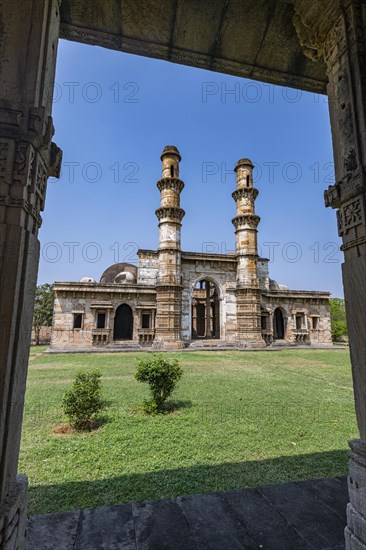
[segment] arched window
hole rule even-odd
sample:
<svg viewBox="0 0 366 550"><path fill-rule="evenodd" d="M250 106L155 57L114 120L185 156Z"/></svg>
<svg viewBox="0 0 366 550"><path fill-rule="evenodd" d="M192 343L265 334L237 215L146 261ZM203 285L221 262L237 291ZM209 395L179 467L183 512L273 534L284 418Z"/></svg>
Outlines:
<svg viewBox="0 0 366 550"><path fill-rule="evenodd" d="M248 174L246 178L246 184L248 188L250 184L250 178Z"/></svg>
<svg viewBox="0 0 366 550"><path fill-rule="evenodd" d="M170 167L170 176L173 177L174 177L174 167L172 164Z"/></svg>

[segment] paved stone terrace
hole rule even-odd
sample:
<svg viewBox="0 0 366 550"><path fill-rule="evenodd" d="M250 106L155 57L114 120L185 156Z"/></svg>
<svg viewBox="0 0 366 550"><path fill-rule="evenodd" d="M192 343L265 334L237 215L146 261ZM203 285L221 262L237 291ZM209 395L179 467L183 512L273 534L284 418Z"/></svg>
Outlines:
<svg viewBox="0 0 366 550"><path fill-rule="evenodd" d="M111 506L94 509L30 517L27 550L237 550L241 549L256 550L344 550L344 530L346 523L346 505L348 501L346 477L338 477L298 482L217 493L193 495L163 500Z"/></svg>

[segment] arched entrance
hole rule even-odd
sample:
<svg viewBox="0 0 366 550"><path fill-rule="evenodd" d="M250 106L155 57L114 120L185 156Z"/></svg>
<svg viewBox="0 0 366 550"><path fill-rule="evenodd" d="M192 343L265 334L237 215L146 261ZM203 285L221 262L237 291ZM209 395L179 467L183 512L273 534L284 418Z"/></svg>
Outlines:
<svg viewBox="0 0 366 550"><path fill-rule="evenodd" d="M276 308L274 312L274 318L273 322L274 326L273 327L273 331L274 339L284 339L285 335L285 329L283 313L281 309L280 308Z"/></svg>
<svg viewBox="0 0 366 550"><path fill-rule="evenodd" d="M220 339L220 312L219 293L217 285L211 281L204 279L198 281L195 285L192 296L192 339Z"/></svg>
<svg viewBox="0 0 366 550"><path fill-rule="evenodd" d="M114 340L132 340L133 336L133 315L132 310L130 306L126 304L122 304L117 308L114 321Z"/></svg>

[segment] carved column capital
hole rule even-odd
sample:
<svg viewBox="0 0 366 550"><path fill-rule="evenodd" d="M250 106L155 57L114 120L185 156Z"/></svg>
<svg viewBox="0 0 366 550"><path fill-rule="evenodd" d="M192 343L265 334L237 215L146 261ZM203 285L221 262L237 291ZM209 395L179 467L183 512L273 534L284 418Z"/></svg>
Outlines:
<svg viewBox="0 0 366 550"><path fill-rule="evenodd" d="M329 33L333 30L335 25L341 14L341 0L332 0L295 0L294 6L295 10L293 21L299 40L305 55L314 61L318 60L323 56L325 44Z"/></svg>
<svg viewBox="0 0 366 550"><path fill-rule="evenodd" d="M44 208L47 180L49 176L59 177L62 157L62 151L51 141L54 133L52 118L48 116L44 107L26 107L1 100L0 105L0 206L2 213L2 219L13 225L18 225L36 234L41 224L40 213Z"/></svg>

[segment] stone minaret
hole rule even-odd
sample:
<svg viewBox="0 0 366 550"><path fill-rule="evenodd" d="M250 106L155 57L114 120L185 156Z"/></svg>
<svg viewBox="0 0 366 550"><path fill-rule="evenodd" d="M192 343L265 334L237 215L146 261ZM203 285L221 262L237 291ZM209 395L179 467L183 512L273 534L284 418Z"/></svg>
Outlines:
<svg viewBox="0 0 366 550"><path fill-rule="evenodd" d="M181 266L181 221L185 213L180 206L180 194L184 187L183 181L179 179L179 164L181 157L177 148L173 146L166 146L161 154L162 168L162 178L156 183L161 195L160 207L155 211L159 222L158 273L156 290L157 294L156 301L156 321L154 347L158 348L179 349L183 347L181 328L182 303Z"/></svg>
<svg viewBox="0 0 366 550"><path fill-rule="evenodd" d="M232 195L236 203L236 215L232 222L235 228L236 240L237 272L236 290L237 312L237 332L239 345L243 347L265 347L265 343L262 337L261 326L260 290L257 272L257 261L258 257L257 244L257 229L260 219L255 213L255 200L258 195L258 190L253 187L253 163L248 159L240 159L235 166L237 188Z"/></svg>

